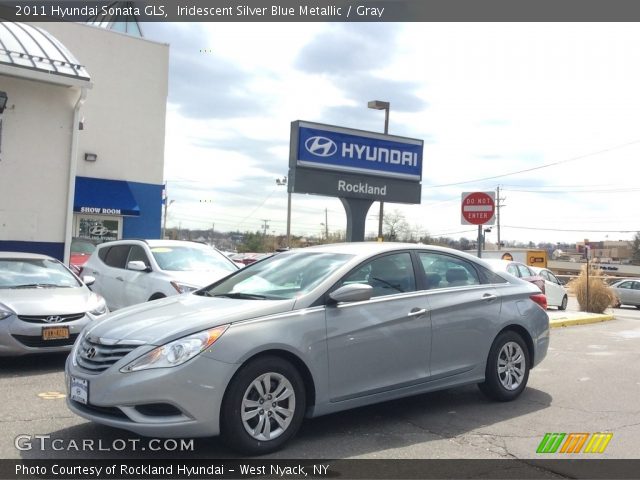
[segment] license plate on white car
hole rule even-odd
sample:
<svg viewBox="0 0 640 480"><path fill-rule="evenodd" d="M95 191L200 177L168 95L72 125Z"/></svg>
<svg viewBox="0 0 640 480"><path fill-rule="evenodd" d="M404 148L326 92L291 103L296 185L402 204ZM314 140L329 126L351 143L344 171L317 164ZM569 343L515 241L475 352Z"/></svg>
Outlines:
<svg viewBox="0 0 640 480"><path fill-rule="evenodd" d="M70 399L78 402L84 404L88 404L88 399L89 387L88 380L75 377L71 376L70 381Z"/></svg>

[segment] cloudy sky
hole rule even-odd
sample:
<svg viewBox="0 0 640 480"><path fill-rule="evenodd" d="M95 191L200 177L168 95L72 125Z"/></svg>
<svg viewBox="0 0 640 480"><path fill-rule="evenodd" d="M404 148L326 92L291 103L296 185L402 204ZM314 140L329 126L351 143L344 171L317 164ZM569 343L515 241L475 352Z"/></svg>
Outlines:
<svg viewBox="0 0 640 480"><path fill-rule="evenodd" d="M165 174L170 200L168 226L248 231L259 230L267 219L270 233L283 234L286 230L286 189L275 182L288 173L290 121L302 120L382 132L385 112L367 109L367 100L388 100L391 105L389 133L425 140L421 205L384 204L386 213L396 210L404 214L417 234L474 238L475 227L460 224L461 192L501 190L505 205L501 212L502 240L573 242L581 240L630 239L640 227L640 167L640 31L636 24L498 23L246 23L143 24L145 37L171 44L166 139ZM346 218L340 201L334 198L293 194L292 233L318 236L324 229L326 209L330 231L346 229ZM377 233L377 203L370 209L366 232ZM495 229L486 239L495 242Z"/></svg>

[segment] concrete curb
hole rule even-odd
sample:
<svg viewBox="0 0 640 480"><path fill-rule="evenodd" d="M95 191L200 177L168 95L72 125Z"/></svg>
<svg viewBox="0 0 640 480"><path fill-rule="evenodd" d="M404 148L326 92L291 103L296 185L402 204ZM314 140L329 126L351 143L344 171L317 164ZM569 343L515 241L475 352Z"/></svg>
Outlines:
<svg viewBox="0 0 640 480"><path fill-rule="evenodd" d="M550 315L550 327L555 328L579 325L596 323L613 320L615 318L613 314L596 314L583 312L579 312L575 315L553 318Z"/></svg>

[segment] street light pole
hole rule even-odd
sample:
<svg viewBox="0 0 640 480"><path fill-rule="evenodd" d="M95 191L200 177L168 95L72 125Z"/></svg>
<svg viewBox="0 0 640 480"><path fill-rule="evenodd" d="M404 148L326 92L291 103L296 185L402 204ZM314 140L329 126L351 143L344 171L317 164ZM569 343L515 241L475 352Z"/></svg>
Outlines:
<svg viewBox="0 0 640 480"><path fill-rule="evenodd" d="M389 118L390 106L390 102L380 101L378 100L368 101L368 108L379 110L385 110L385 115L384 134L387 135L388 133ZM378 238L380 242L383 237L383 226L384 206L384 202L380 201L379 221L378 230Z"/></svg>
<svg viewBox="0 0 640 480"><path fill-rule="evenodd" d="M290 239L291 217L291 192L288 187L287 188L287 195L288 193L287 202L287 216L286 247L290 249ZM287 180L286 175L285 177L276 179L276 184L280 186L287 186Z"/></svg>

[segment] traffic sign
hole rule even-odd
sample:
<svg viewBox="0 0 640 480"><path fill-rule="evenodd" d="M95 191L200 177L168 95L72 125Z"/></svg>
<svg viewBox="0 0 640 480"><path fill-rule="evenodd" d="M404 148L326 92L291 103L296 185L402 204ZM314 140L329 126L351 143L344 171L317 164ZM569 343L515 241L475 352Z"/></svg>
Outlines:
<svg viewBox="0 0 640 480"><path fill-rule="evenodd" d="M462 224L467 225L493 225L495 222L495 192L491 191L487 192L462 192L461 216Z"/></svg>

